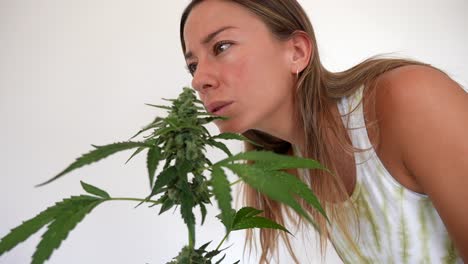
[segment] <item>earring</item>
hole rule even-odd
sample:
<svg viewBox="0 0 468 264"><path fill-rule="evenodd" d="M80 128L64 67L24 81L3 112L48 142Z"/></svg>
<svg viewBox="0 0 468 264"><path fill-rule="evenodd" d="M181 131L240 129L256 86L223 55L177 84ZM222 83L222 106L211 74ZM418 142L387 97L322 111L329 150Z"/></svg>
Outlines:
<svg viewBox="0 0 468 264"><path fill-rule="evenodd" d="M296 72L296 79L299 79L299 70L297 67Z"/></svg>

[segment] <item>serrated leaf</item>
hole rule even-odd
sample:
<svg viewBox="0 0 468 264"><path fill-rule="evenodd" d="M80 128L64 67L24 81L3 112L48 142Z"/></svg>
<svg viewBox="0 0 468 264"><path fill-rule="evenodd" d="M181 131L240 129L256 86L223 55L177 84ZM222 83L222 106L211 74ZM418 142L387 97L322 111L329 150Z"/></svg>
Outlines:
<svg viewBox="0 0 468 264"><path fill-rule="evenodd" d="M103 146L95 146L98 148L85 154L78 158L70 165L64 170L57 175L43 183L36 185L36 187L45 185L74 170L81 167L98 161L118 152L138 147L145 147L150 146L146 143L140 142L122 142L118 143L115 143Z"/></svg>
<svg viewBox="0 0 468 264"><path fill-rule="evenodd" d="M13 248L17 245L25 240L38 231L44 226L51 222L63 206L63 202L57 203L55 205L48 208L36 216L24 222L20 225L11 230L7 235L0 240L0 256Z"/></svg>
<svg viewBox="0 0 468 264"><path fill-rule="evenodd" d="M218 201L218 205L221 211L221 215L222 221L228 232L232 225L233 219L231 201L232 203L231 191L230 184L225 173L224 173L223 169L215 165L213 168L211 181L213 189L213 192L217 201Z"/></svg>
<svg viewBox="0 0 468 264"><path fill-rule="evenodd" d="M235 215L233 222L233 226L240 222L243 218L252 217L259 214L263 212L264 211L251 207L243 207L236 212Z"/></svg>
<svg viewBox="0 0 468 264"><path fill-rule="evenodd" d="M208 116L210 117L200 118L199 116L198 121L199 119L198 123L199 125L203 125L213 122L215 120L228 120L228 118L224 117L212 116ZM199 114L204 116L207 114Z"/></svg>
<svg viewBox="0 0 468 264"><path fill-rule="evenodd" d="M168 106L162 105L147 104L145 104L149 106L158 108L168 110L172 110L172 108Z"/></svg>
<svg viewBox="0 0 468 264"><path fill-rule="evenodd" d="M207 214L207 211L205 205L203 203L199 203L201 214L202 218L201 223L201 225L203 225Z"/></svg>
<svg viewBox="0 0 468 264"><path fill-rule="evenodd" d="M263 147L263 146L255 142L240 134L225 132L212 137L213 139L218 138L226 140L235 140L246 141L256 146Z"/></svg>
<svg viewBox="0 0 468 264"><path fill-rule="evenodd" d="M41 264L48 260L55 249L57 249L66 238L71 230L94 208L102 202L103 200L88 196L81 196L70 199L66 208L63 208L52 223L48 226L47 231L43 234L32 259L32 264Z"/></svg>
<svg viewBox="0 0 468 264"><path fill-rule="evenodd" d="M219 264L223 261L226 256L226 254L224 254L222 258L218 260L215 264Z"/></svg>
<svg viewBox="0 0 468 264"><path fill-rule="evenodd" d="M106 199L111 197L110 196L110 195L105 191L99 188L92 185L86 183L82 181L80 181L82 187L85 191L89 193Z"/></svg>
<svg viewBox="0 0 468 264"><path fill-rule="evenodd" d="M181 207L180 211L183 219L187 226L189 234L189 238L192 240L190 244L194 245L195 243L195 217L192 211L192 210L194 206L194 198L191 192L190 187L186 181L182 181L180 182L181 194Z"/></svg>
<svg viewBox="0 0 468 264"><path fill-rule="evenodd" d="M163 118L157 117L156 117L154 121L144 127L140 130L133 136L128 140L131 140L139 135L144 132L153 128L155 128L161 125L161 123L163 120Z"/></svg>
<svg viewBox="0 0 468 264"><path fill-rule="evenodd" d="M223 165L235 161L241 160L245 160L258 161L271 166L268 170L275 170L297 168L302 168L317 169L328 170L318 162L314 160L292 156L287 155L283 155L268 151L249 151L247 152L243 152L227 158L215 164L216 165Z"/></svg>
<svg viewBox="0 0 468 264"><path fill-rule="evenodd" d="M179 125L178 124L179 122L180 121L174 118L167 117L164 121L172 127L176 129L179 129Z"/></svg>
<svg viewBox="0 0 468 264"><path fill-rule="evenodd" d="M177 102L177 99L172 99L162 98L162 100L170 102Z"/></svg>
<svg viewBox="0 0 468 264"><path fill-rule="evenodd" d="M170 209L174 205L174 201L170 199L166 199L163 203L160 210L158 214L160 215L161 214Z"/></svg>
<svg viewBox="0 0 468 264"><path fill-rule="evenodd" d="M163 171L157 176L156 181L152 189L151 193L147 196L145 200L141 201L136 207L138 207L145 202L149 201L153 196L164 191L166 188L164 187L173 181L177 178L177 171L176 167L172 166L170 167L165 167L170 165L169 164L169 163L166 159L166 162L164 166ZM169 209L173 204L169 207L163 210L163 208L165 208L163 203L163 207L159 213L160 214L165 211Z"/></svg>
<svg viewBox="0 0 468 264"><path fill-rule="evenodd" d="M177 172L180 178L181 177L186 178L186 176L191 170L193 165L192 162L191 162L187 160L184 160L181 162L178 161L176 165Z"/></svg>
<svg viewBox="0 0 468 264"><path fill-rule="evenodd" d="M197 251L201 251L204 252L205 250L212 241L210 241L204 244L198 249L197 250Z"/></svg>
<svg viewBox="0 0 468 264"><path fill-rule="evenodd" d="M188 129L193 130L190 132L194 133L196 131L203 133L205 133L208 131L202 127L197 126L188 124L181 124L179 127L179 129Z"/></svg>
<svg viewBox="0 0 468 264"><path fill-rule="evenodd" d="M217 148L223 151L230 157L232 156L232 154L225 144L221 142L216 141L211 139L208 139L207 144L208 144Z"/></svg>
<svg viewBox="0 0 468 264"><path fill-rule="evenodd" d="M162 188L177 178L177 171L176 167L172 166L165 169L157 176L156 181L153 187L153 189L148 199L157 194L160 193Z"/></svg>
<svg viewBox="0 0 468 264"><path fill-rule="evenodd" d="M165 134L176 130L175 128L168 126L170 127L164 127L159 129L155 132L155 136L161 136Z"/></svg>
<svg viewBox="0 0 468 264"><path fill-rule="evenodd" d="M208 252L205 256L205 258L211 259L212 258L219 254L221 251L219 250L215 250Z"/></svg>
<svg viewBox="0 0 468 264"><path fill-rule="evenodd" d="M222 217L222 214L221 213L215 216L215 217L219 219L223 224L224 225L225 225L224 221ZM232 209L231 213L232 217L233 220L236 212L236 210Z"/></svg>
<svg viewBox="0 0 468 264"><path fill-rule="evenodd" d="M237 174L247 183L254 188L272 199L283 203L289 206L315 226L315 223L308 213L300 206L295 197L298 196L304 199L307 203L315 208L326 217L326 214L322 207L313 193L308 187L308 186L292 175L281 171L267 171L257 168L253 165L233 164L224 165Z"/></svg>
<svg viewBox="0 0 468 264"><path fill-rule="evenodd" d="M131 156L129 157L125 163L126 164L134 157L142 151L148 147L140 147L138 148L137 149L137 150L133 152Z"/></svg>
<svg viewBox="0 0 468 264"><path fill-rule="evenodd" d="M239 222L232 227L232 230L240 230L252 228L265 228L276 229L284 231L290 234L291 234L286 228L279 224L269 219L264 217L254 216L255 217L250 217L244 218Z"/></svg>
<svg viewBox="0 0 468 264"><path fill-rule="evenodd" d="M148 148L147 159L147 166L148 174L149 178L150 188L153 186L154 178L155 173L158 165L161 158L161 151L159 147L154 146L149 149Z"/></svg>

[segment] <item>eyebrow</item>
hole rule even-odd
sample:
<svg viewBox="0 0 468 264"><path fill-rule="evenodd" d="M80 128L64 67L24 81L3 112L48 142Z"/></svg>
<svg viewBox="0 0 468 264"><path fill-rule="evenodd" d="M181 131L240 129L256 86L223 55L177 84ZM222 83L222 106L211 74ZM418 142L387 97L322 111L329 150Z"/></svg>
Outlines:
<svg viewBox="0 0 468 264"><path fill-rule="evenodd" d="M233 26L225 26L209 34L204 38L203 39L201 43L204 44L206 44L213 40L217 35L226 30L236 28ZM193 57L193 52L189 51L185 54L185 58L186 60L192 57Z"/></svg>

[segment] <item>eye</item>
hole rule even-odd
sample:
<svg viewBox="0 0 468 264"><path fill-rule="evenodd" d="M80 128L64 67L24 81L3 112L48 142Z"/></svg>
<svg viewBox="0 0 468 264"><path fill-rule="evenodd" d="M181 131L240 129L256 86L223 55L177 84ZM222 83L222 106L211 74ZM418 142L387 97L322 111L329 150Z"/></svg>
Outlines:
<svg viewBox="0 0 468 264"><path fill-rule="evenodd" d="M213 46L213 52L215 55L216 56L228 49L233 43L226 41L220 41ZM193 76L197 68L197 63L189 63L186 67L187 71Z"/></svg>
<svg viewBox="0 0 468 264"><path fill-rule="evenodd" d="M187 65L186 68L191 75L193 76L194 72L196 71L197 65L196 63L191 63Z"/></svg>
<svg viewBox="0 0 468 264"><path fill-rule="evenodd" d="M232 45L232 43L225 41L220 41L214 45L213 50L214 54L217 55L226 50Z"/></svg>

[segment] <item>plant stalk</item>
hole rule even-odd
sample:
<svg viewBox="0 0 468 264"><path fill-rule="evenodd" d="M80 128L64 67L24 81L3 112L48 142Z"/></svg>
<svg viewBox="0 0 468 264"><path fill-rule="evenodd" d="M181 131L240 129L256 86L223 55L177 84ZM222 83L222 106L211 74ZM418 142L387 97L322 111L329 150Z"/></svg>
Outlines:
<svg viewBox="0 0 468 264"><path fill-rule="evenodd" d="M215 251L219 251L218 250L220 247L222 245L229 235L231 231L227 232L223 239L221 241L216 248Z"/></svg>
<svg viewBox="0 0 468 264"><path fill-rule="evenodd" d="M236 184L237 184L243 180L241 179L239 179L235 181L231 183L230 182L230 186L232 186Z"/></svg>
<svg viewBox="0 0 468 264"><path fill-rule="evenodd" d="M138 198L127 198L123 197L125 198L110 198L106 200L124 201L132 201L147 202L155 204L161 204L161 202L154 200L149 200Z"/></svg>

